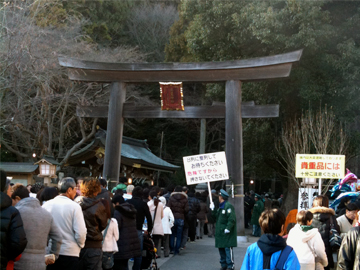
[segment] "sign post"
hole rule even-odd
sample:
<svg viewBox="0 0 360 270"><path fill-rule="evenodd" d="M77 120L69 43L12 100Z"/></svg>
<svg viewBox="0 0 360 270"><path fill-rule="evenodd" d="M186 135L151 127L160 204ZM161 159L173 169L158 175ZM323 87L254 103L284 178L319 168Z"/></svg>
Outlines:
<svg viewBox="0 0 360 270"><path fill-rule="evenodd" d="M210 182L215 181L225 180L229 179L228 169L227 164L225 152L217 152L213 153L210 153L183 157L184 167L186 177L187 185L192 185L202 183L207 183L209 192L210 200L210 207L212 207L213 203L210 185Z"/></svg>

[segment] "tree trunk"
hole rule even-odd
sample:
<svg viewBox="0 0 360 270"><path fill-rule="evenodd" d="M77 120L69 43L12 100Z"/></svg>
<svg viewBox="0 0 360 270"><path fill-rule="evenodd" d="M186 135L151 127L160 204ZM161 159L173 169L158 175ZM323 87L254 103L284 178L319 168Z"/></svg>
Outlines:
<svg viewBox="0 0 360 270"><path fill-rule="evenodd" d="M297 209L298 203L298 193L299 188L297 184L293 179L289 178L288 179L288 185L286 189L284 191L284 199L282 209L286 217L290 210Z"/></svg>

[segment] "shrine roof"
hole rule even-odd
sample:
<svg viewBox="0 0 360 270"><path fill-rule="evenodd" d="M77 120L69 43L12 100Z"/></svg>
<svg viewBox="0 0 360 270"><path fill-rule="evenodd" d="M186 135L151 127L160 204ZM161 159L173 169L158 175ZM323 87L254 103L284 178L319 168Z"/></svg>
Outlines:
<svg viewBox="0 0 360 270"><path fill-rule="evenodd" d="M141 167L156 170L158 169L161 170L173 172L176 170L180 169L180 167L169 163L153 154L150 149L148 145L146 140L140 140L124 136L123 137L121 151L122 164L126 158L126 163L133 165L134 163L141 164ZM95 136L93 140L81 149L75 152L70 158L68 162L69 165L79 162L81 160L86 160L94 156L98 148L105 148L106 134L106 130L99 129Z"/></svg>
<svg viewBox="0 0 360 270"><path fill-rule="evenodd" d="M29 162L0 162L0 169L4 170L5 172L18 173L31 173L35 171L38 167L38 165L34 165L33 163Z"/></svg>

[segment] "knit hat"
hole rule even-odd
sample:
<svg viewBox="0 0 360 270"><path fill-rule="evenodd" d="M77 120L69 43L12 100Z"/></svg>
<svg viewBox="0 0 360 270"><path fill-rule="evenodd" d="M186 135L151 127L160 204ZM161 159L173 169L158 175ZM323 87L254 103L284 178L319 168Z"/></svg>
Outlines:
<svg viewBox="0 0 360 270"><path fill-rule="evenodd" d="M229 198L229 194L224 190L222 189L221 188L220 193L219 195L225 200L227 200Z"/></svg>
<svg viewBox="0 0 360 270"><path fill-rule="evenodd" d="M159 199L161 203L165 206L166 204L166 198L162 196L159 198Z"/></svg>
<svg viewBox="0 0 360 270"><path fill-rule="evenodd" d="M215 194L216 192L215 188L214 190L213 188L211 191L212 194Z"/></svg>

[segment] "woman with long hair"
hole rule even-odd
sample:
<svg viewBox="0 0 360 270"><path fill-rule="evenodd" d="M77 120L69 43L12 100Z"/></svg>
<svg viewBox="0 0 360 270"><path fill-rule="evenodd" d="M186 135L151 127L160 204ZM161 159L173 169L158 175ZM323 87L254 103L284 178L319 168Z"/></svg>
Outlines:
<svg viewBox="0 0 360 270"><path fill-rule="evenodd" d="M313 201L313 207L309 210L313 215L313 220L312 225L314 228L318 228L320 234L325 246L325 250L327 257L328 261L328 265L323 269L328 270L334 267L333 252L332 248L330 244L330 232L332 228L335 228L340 235L340 229L336 220L335 211L329 207L329 200L327 196L318 195Z"/></svg>
<svg viewBox="0 0 360 270"><path fill-rule="evenodd" d="M162 226L163 210L164 206L163 205L160 201L157 196L157 191L155 190L151 190L149 194L149 202L147 203L149 208L153 223L153 229L151 233L155 246L158 250L158 254L157 254L160 258L161 242L161 241L164 235L163 224Z"/></svg>

